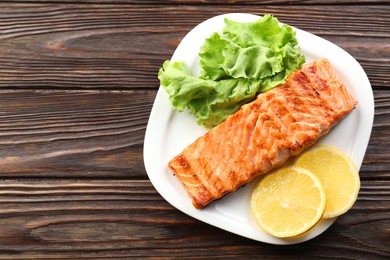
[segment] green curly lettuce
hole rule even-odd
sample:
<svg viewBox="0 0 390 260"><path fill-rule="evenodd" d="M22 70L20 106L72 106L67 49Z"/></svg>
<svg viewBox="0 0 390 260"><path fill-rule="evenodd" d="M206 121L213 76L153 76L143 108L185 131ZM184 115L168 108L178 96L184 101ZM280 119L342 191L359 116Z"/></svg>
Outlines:
<svg viewBox="0 0 390 260"><path fill-rule="evenodd" d="M165 61L158 74L161 84L169 95L172 106L179 111L187 109L196 116L197 123L207 128L211 128L219 124L236 111L244 104L254 100L259 93L264 92L284 83L287 76L292 72L300 68L305 61L305 57L301 53L295 33L289 25L280 25L277 19L270 15L266 15L254 22L244 23L237 22L226 19L222 34L214 33L205 41L199 52L201 72L200 78L193 76L184 62L175 62Z"/></svg>

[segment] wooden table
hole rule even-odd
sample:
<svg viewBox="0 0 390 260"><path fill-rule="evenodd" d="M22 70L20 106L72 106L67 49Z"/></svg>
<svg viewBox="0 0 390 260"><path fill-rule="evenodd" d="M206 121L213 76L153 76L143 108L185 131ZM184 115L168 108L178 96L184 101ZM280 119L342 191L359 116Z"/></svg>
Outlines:
<svg viewBox="0 0 390 260"><path fill-rule="evenodd" d="M337 1L333 0L311 1L212 1L100 0L73 1L69 0L26 0L0 4L0 258L14 259L25 258L91 259L160 257L165 258L284 258L303 258L384 259L390 257L390 12L389 1ZM333 42L346 50L360 62L369 77L374 92L376 109L373 131L360 173L362 183L359 197L353 208L322 235L305 243L289 246L278 246L253 241L221 230L187 216L171 206L159 195L150 182L144 167L142 151L146 125L159 84L157 73L164 60L169 59L182 37L200 22L213 16L229 12L244 12L262 15L268 13L275 15L281 21L315 34Z"/></svg>

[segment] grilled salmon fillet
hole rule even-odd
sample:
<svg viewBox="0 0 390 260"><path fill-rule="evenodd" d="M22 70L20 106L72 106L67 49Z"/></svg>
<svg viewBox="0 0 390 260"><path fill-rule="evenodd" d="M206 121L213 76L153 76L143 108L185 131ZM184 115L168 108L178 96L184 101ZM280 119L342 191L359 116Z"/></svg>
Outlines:
<svg viewBox="0 0 390 260"><path fill-rule="evenodd" d="M168 166L182 183L196 208L201 209L213 201L237 189L257 177L281 165L289 159L311 145L320 137L325 134L358 104L335 73L327 59L319 59L311 63L303 65L300 69L289 76L284 84L267 92L258 95L254 101L243 106L235 113L230 116L222 123L200 137L169 162Z"/></svg>

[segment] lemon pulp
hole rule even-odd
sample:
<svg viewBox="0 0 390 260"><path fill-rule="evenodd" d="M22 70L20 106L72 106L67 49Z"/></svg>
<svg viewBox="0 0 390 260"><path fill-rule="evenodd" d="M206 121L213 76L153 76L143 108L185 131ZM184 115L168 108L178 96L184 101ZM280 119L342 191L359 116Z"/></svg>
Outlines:
<svg viewBox="0 0 390 260"><path fill-rule="evenodd" d="M325 191L319 179L311 172L303 168L293 166L289 166L274 171L268 174L260 180L252 192L251 201L251 207L252 213L256 221L261 228L268 233L277 237L292 237L304 233L315 225L321 218L325 209Z"/></svg>
<svg viewBox="0 0 390 260"><path fill-rule="evenodd" d="M332 218L343 214L351 208L356 201L360 187L360 181L359 174L352 160L343 152L337 148L325 145L316 145L304 152L297 158L295 165L307 169L316 175L320 180L324 186L326 197L326 206L323 218Z"/></svg>

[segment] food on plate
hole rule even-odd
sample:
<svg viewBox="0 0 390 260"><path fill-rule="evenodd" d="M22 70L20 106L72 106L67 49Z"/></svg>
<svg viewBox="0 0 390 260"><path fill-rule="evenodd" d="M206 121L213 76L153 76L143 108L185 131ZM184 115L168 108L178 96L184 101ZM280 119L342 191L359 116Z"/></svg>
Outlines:
<svg viewBox="0 0 390 260"><path fill-rule="evenodd" d="M305 61L305 57L301 53L294 31L289 25L280 25L277 19L269 14L256 21L243 23L225 19L225 26L221 34L215 32L205 41L199 52L201 69L199 77L192 74L186 63L165 61L158 74L159 79L161 84L169 95L170 102L174 108L180 111L187 109L196 116L197 123L209 129L217 125L239 109L243 104L253 101L259 93L264 92L284 83L287 76L294 71L300 68Z"/></svg>
<svg viewBox="0 0 390 260"><path fill-rule="evenodd" d="M169 167L181 182L192 200L193 205L200 210L211 202L235 190L259 176L281 165L290 157L297 154L314 143L321 136L325 134L358 104L335 73L328 60L324 59L319 59L311 63L303 65L302 68L290 74L285 83L278 87L258 95L254 101L241 107L237 112L230 116L223 122L196 140L168 163Z"/></svg>
<svg viewBox="0 0 390 260"><path fill-rule="evenodd" d="M268 174L261 179L253 190L250 202L251 211L256 221L261 228L268 233L277 237L291 237L296 236L305 232L314 226L321 218L324 212L326 203L326 197L322 182L315 175L306 169L294 166L280 168Z"/></svg>
<svg viewBox="0 0 390 260"><path fill-rule="evenodd" d="M337 148L325 145L316 145L300 154L294 165L304 168L314 173L324 185L327 201L324 215L323 218L332 218L343 214L349 210L356 201L360 187L360 179L358 171L352 160L343 152L338 149Z"/></svg>
<svg viewBox="0 0 390 260"><path fill-rule="evenodd" d="M335 147L319 144L311 147L303 152L291 163L287 166L272 171L259 180L252 192L250 203L251 210L255 220L262 229L268 233L277 237L290 237L299 235L305 232L311 228L322 218L333 218L341 215L348 211L356 201L360 186L360 181L359 174L352 160L343 152Z"/></svg>

